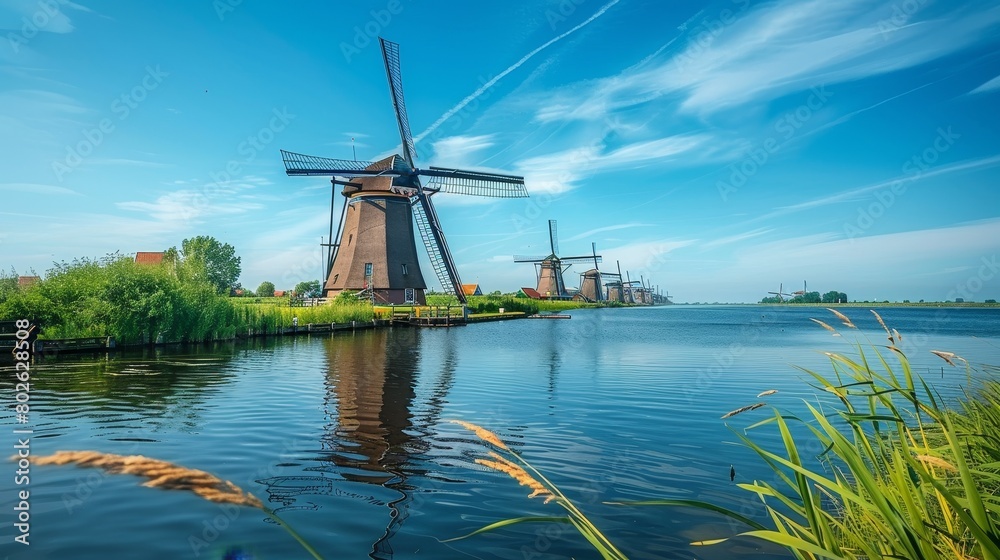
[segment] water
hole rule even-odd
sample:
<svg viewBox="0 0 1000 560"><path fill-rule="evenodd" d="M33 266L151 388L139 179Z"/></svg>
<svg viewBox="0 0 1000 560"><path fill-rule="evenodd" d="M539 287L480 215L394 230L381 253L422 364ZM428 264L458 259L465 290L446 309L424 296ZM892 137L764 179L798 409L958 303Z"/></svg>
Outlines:
<svg viewBox="0 0 1000 560"><path fill-rule="evenodd" d="M220 345L216 347L49 359L34 366L31 398L31 454L38 456L61 450L94 450L122 454L140 454L211 472L259 496L327 558L592 558L597 555L569 525L524 524L450 543L440 542L505 518L563 513L557 506L526 497L529 491L507 476L474 464L488 451L474 435L450 420L463 419L492 429L557 484L631 558L687 558L782 557L781 551L742 539L710 547L689 547L690 541L731 535L742 528L693 509L621 507L603 502L664 497L708 500L759 517L759 501L729 481L730 464L737 470L736 482L773 477L737 439L744 428L770 414L768 407L722 421L724 412L761 400L790 412L804 412L803 398L816 403L816 393L795 365L829 371L824 351L848 352L856 339L883 345L886 336L867 309L848 310L862 332L849 330L824 309L774 306L678 306L574 311L572 319L504 321L449 329L391 329ZM188 493L141 487L142 478L73 467L36 466L30 471L30 548L13 543L8 529L0 553L15 558L221 558L234 548L260 559L305 558L307 553L259 510L216 505ZM886 308L880 312L900 332L915 369L948 396L967 383L964 370L950 368L928 350L951 350L975 362L1000 363L1000 311L985 309ZM0 480L5 527L13 521L13 462ZM846 335L837 339L807 318L825 320ZM14 377L6 367L2 394L12 401ZM4 425L14 426L13 409L4 407ZM760 441L774 442L768 430L757 430ZM780 392L760 400L756 395L769 388Z"/></svg>

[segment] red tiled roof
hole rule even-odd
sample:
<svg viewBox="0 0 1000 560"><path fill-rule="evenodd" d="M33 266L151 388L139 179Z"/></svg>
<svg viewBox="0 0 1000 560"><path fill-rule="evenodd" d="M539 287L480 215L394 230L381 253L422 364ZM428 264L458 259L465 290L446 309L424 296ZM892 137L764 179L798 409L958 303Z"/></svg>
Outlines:
<svg viewBox="0 0 1000 560"><path fill-rule="evenodd" d="M41 280L39 276L18 276L18 287L25 287L33 284Z"/></svg>
<svg viewBox="0 0 1000 560"><path fill-rule="evenodd" d="M530 298L535 299L541 299L541 295L536 289L527 287L522 287L521 290L523 292Z"/></svg>
<svg viewBox="0 0 1000 560"><path fill-rule="evenodd" d="M478 284L462 284L462 288L465 295L482 295ZM479 294L476 293L479 292Z"/></svg>
<svg viewBox="0 0 1000 560"><path fill-rule="evenodd" d="M275 290L274 293L274 297L284 297L286 291L284 290Z"/></svg>
<svg viewBox="0 0 1000 560"><path fill-rule="evenodd" d="M164 252L137 252L135 256L135 264L160 264L163 262Z"/></svg>

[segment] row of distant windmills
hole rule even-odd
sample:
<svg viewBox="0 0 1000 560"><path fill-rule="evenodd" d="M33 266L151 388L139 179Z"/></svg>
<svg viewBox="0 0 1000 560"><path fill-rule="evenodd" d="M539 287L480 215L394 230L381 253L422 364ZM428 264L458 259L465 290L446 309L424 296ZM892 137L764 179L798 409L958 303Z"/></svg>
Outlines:
<svg viewBox="0 0 1000 560"><path fill-rule="evenodd" d="M610 301L650 305L669 302L669 296L660 293L641 276L638 280L632 280L627 270L624 279L621 270L620 263L616 262L617 272L600 271L599 264L603 261L602 256L597 254L596 243L592 243L592 255L565 257L559 254L556 220L548 220L550 252L547 256L514 256L514 263L534 263L536 271L537 283L533 296L548 299L580 299L590 302L603 302ZM579 289L574 292L565 284L565 274L572 265L593 263L593 268L581 272Z"/></svg>
<svg viewBox="0 0 1000 560"><path fill-rule="evenodd" d="M417 157L404 102L398 45L379 38L396 120L400 134L402 155L393 155L378 161L347 160L305 155L281 150L287 175L328 176L334 189L331 196L329 241L326 246L326 280L323 287L324 296L331 297L347 292L370 298L373 302L425 304L426 283L419 267L416 247L414 221L426 249L432 267L444 291L455 295L462 304L466 302L465 292L431 199L433 195L441 192L500 198L528 197L522 176L436 167L418 168L414 162ZM611 300L638 303L655 303L654 293L641 281L622 281L621 274L602 273L596 266L600 259L595 253L585 258L594 262L595 268L584 273L579 292L583 298L593 301ZM543 298L568 299L570 295L562 278L567 266L585 257L557 257L555 222L550 220L551 254L536 260L514 259L520 262L536 262L538 271L538 291ZM337 186L346 200L342 206L336 236L333 231Z"/></svg>

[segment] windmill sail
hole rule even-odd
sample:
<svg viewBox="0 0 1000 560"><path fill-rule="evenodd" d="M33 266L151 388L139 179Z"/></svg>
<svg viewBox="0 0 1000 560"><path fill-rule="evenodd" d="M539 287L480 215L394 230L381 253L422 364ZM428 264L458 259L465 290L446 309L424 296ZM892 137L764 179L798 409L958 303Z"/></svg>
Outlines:
<svg viewBox="0 0 1000 560"><path fill-rule="evenodd" d="M399 47L396 43L380 38L380 42L393 104L400 133L403 153L405 160L412 168L416 153L410 129L403 95L400 65Z"/></svg>
<svg viewBox="0 0 1000 560"><path fill-rule="evenodd" d="M434 271L443 289L447 293L455 295L463 305L467 302L457 270L453 262L444 237L439 225L435 211L427 195L421 194L411 198L415 219Z"/></svg>

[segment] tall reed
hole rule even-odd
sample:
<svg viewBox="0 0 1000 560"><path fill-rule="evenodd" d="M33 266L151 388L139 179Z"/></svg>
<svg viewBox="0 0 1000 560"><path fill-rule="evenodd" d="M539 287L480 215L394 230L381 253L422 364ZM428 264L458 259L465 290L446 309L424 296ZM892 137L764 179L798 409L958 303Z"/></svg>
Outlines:
<svg viewBox="0 0 1000 560"><path fill-rule="evenodd" d="M475 433L479 438L488 443L497 450L489 452L491 459L477 459L476 463L509 475L522 485L532 490L528 497L544 497L545 503L554 502L568 512L566 516L532 516L506 519L492 523L466 535L443 541L448 542L462 539L515 524L531 522L546 522L569 523L607 560L627 560L626 556L593 524L579 508L546 477L494 433L473 423L460 420L452 421Z"/></svg>
<svg viewBox="0 0 1000 560"><path fill-rule="evenodd" d="M807 414L801 417L778 411L736 435L774 471L774 480L739 484L740 488L758 495L773 527L767 527L711 503L663 498L630 505L684 505L709 509L743 522L751 528L743 534L785 546L797 558L873 559L878 558L1000 560L1000 396L1000 385L990 380L978 396L967 395L959 410L950 409L926 382L915 375L905 354L895 344L902 337L877 317L888 336L889 346L856 343L857 357L828 353L834 373L826 375L802 368L823 390L836 398L834 409L806 402ZM755 442L747 433L765 426L777 428L783 449L774 452ZM815 462L801 453L810 438L824 450ZM934 352L953 365L962 360L951 352ZM839 312L834 312L846 326L855 325ZM722 538L692 544L714 544L728 539Z"/></svg>

